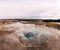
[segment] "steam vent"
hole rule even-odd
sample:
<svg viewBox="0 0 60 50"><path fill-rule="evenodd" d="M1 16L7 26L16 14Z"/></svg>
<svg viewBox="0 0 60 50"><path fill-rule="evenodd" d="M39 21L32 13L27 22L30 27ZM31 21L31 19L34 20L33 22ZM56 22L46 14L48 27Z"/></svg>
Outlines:
<svg viewBox="0 0 60 50"><path fill-rule="evenodd" d="M10 20L0 20L0 50L60 50L60 23L58 22L50 22L36 21L24 21Z"/></svg>

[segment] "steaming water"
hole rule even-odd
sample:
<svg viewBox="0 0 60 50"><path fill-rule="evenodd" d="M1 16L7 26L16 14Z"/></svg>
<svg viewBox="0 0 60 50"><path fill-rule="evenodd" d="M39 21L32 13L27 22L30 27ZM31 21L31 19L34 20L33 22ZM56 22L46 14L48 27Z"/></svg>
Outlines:
<svg viewBox="0 0 60 50"><path fill-rule="evenodd" d="M17 33L25 39L31 40L35 41L33 40L38 40L43 41L52 36L55 36L58 40L58 36L60 36L59 32L60 34L60 31L58 30L53 28L49 28L45 26L41 25L29 24L15 23L17 24L12 24L4 25L5 28L9 30L14 29L12 30L16 30L16 34Z"/></svg>

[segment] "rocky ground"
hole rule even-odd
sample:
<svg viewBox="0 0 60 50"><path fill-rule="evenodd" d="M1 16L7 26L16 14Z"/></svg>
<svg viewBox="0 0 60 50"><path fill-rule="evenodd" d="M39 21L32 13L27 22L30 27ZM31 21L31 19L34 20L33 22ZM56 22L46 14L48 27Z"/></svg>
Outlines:
<svg viewBox="0 0 60 50"><path fill-rule="evenodd" d="M30 24L26 22L26 23L23 24L22 22L18 22L16 23L15 22L11 24L11 21L10 24L6 24L6 23L2 25L0 25L0 50L60 50L60 30L54 28L56 28L50 27L50 25L48 25L49 27L46 26L46 23L42 22L37 23L37 24L34 22L34 24L33 23L32 24L31 23ZM27 23L27 24L26 24Z"/></svg>

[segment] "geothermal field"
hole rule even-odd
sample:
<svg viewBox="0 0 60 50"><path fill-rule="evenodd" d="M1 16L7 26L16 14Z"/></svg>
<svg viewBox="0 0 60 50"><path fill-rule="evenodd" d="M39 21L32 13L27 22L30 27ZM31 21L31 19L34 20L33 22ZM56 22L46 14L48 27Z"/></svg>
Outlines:
<svg viewBox="0 0 60 50"><path fill-rule="evenodd" d="M16 21L18 22L12 21L7 21L9 20L5 21L0 21L0 50L60 50L60 23L56 22L47 22L37 21L39 22L33 21L29 21L31 22L27 21Z"/></svg>

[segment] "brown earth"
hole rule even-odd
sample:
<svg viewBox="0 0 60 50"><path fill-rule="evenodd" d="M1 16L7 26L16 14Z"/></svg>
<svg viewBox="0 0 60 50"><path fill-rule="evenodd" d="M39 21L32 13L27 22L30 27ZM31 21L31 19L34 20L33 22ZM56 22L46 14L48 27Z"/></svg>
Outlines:
<svg viewBox="0 0 60 50"><path fill-rule="evenodd" d="M40 26L41 23L37 23L40 25L38 27L36 26L39 30L40 28L40 31L38 35L42 34L40 35L42 36L38 36L40 37L36 40L38 41L33 41L24 39L24 37L19 34L22 32L15 32L18 30L12 29L14 30L7 29L9 28L4 28L2 24L2 26L0 26L0 50L60 50L60 33L59 35L60 31L60 30L55 29L44 26ZM28 28L27 32L29 30ZM35 22L34 24L36 24ZM42 24L43 24L43 23L42 22ZM15 27L15 26L14 25L14 27ZM19 27L20 27L20 26L19 25ZM21 31L21 30L20 29L20 31ZM45 32L44 33L44 31L45 31ZM46 35L46 33L47 33L47 34Z"/></svg>

